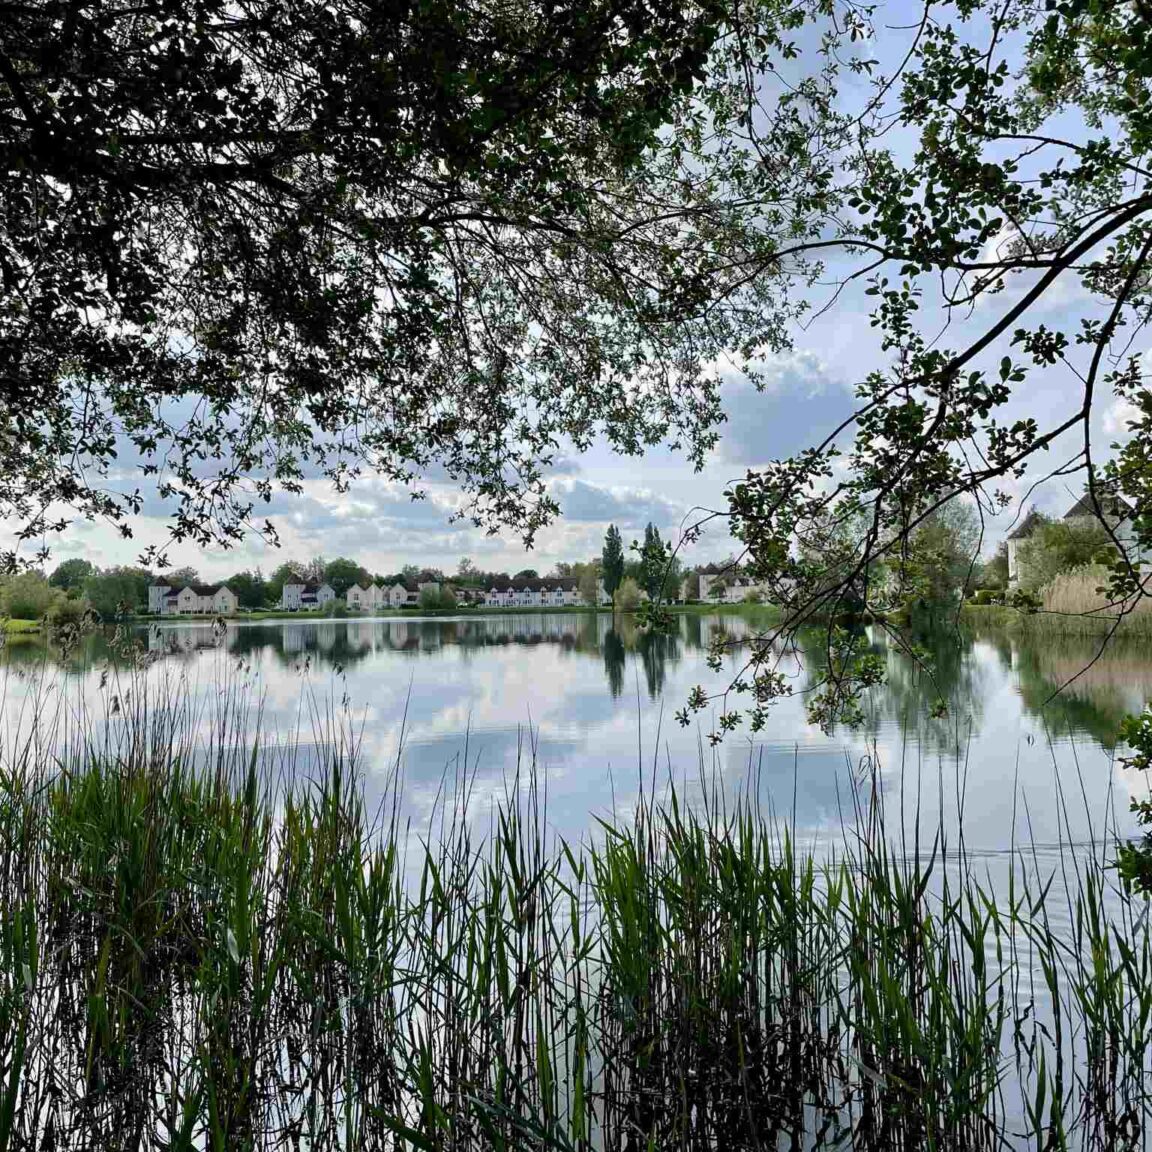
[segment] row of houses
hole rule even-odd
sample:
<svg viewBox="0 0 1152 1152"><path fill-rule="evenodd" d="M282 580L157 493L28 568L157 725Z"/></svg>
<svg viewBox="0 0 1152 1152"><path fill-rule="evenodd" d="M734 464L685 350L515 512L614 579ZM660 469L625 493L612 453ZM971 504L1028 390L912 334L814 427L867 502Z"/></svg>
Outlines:
<svg viewBox="0 0 1152 1152"><path fill-rule="evenodd" d="M453 588L457 603L492 608L547 608L580 606L583 602L576 580L569 578L545 578L531 581L495 580L487 589ZM227 615L237 612L238 602L235 593L225 584L214 585L194 584L178 587L160 582L149 587L149 612L156 615ZM397 582L389 586L373 582L366 585L355 584L347 590L344 598L349 609L362 612L419 606L426 591L439 596L441 586L438 581ZM322 609L339 598L330 584L300 581L283 585L280 610L296 612ZM723 577L723 584L715 584L721 575L700 573L700 596L702 600L732 603L743 602L749 594L763 591L754 582L741 578ZM598 590L599 604L605 606L612 601L601 583Z"/></svg>
<svg viewBox="0 0 1152 1152"><path fill-rule="evenodd" d="M337 599L335 590L327 583L298 582L283 584L280 609L291 611L310 610L321 608Z"/></svg>
<svg viewBox="0 0 1152 1152"><path fill-rule="evenodd" d="M766 598L766 588L754 580L745 577L733 576L729 573L700 571L699 576L699 596L701 601L707 602L737 604L743 603L751 597Z"/></svg>
<svg viewBox="0 0 1152 1152"><path fill-rule="evenodd" d="M571 579L556 578L533 581L496 581L487 589L460 587L452 588L457 603L488 607L559 607L580 605L581 599L576 582ZM390 586L373 583L366 586L354 585L345 593L348 608L359 611L419 606L425 593L440 595L440 582L424 581L411 583L398 582Z"/></svg>
<svg viewBox="0 0 1152 1152"><path fill-rule="evenodd" d="M496 608L525 607L559 607L578 606L583 602L576 581L570 578L551 578L534 581L506 581L494 582L492 586L484 591L483 606ZM601 584L600 588L601 604L609 600Z"/></svg>
<svg viewBox="0 0 1152 1152"><path fill-rule="evenodd" d="M238 607L238 601L234 592L226 585L192 584L176 587L163 582L159 582L148 587L148 604L149 612L156 615L218 615L235 613Z"/></svg>
<svg viewBox="0 0 1152 1152"><path fill-rule="evenodd" d="M385 608L398 608L419 606L423 593L440 594L440 584L436 581L423 581L410 583L398 581L391 586L387 586L374 582L370 583L366 586L355 584L347 590L346 601L349 608L361 611Z"/></svg>

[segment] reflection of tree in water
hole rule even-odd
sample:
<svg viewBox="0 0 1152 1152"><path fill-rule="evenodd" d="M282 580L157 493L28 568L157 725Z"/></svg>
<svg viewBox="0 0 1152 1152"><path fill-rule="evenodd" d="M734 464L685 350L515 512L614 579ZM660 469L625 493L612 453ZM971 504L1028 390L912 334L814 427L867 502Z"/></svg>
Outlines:
<svg viewBox="0 0 1152 1152"><path fill-rule="evenodd" d="M993 648L1004 670L1014 679L1024 710L1055 735L1088 735L1108 751L1116 746L1119 727L1125 716L1139 710L1152 699L1152 666L1146 646L1128 637L1114 637L1100 653L1102 638L1043 633L1038 635L1020 634L974 620L969 629L980 642Z"/></svg>
<svg viewBox="0 0 1152 1152"><path fill-rule="evenodd" d="M694 614L687 614L682 617L682 633L686 649L690 651L698 651L705 646L703 627L704 621L702 616Z"/></svg>
<svg viewBox="0 0 1152 1152"><path fill-rule="evenodd" d="M615 629L610 629L605 635L603 645L603 657L605 670L610 692L614 699L622 695L624 683L624 672L626 664L626 650L623 640Z"/></svg>
<svg viewBox="0 0 1152 1152"><path fill-rule="evenodd" d="M885 677L883 683L869 690L862 703L863 724L853 730L870 738L878 737L886 723L895 723L902 734L913 734L924 745L954 753L970 732L979 729L984 712L979 663L974 657L972 642L951 628L922 629L909 640L922 654L918 660L876 627L858 634L858 655L875 654L884 659ZM824 629L811 629L798 638L799 656L805 690L822 680L827 671L828 632ZM947 708L943 714L936 714L941 700Z"/></svg>
<svg viewBox="0 0 1152 1152"><path fill-rule="evenodd" d="M877 712L896 719L902 732L916 731L921 742L940 750L956 751L969 735L981 727L984 716L984 698L980 665L975 656L971 639L947 625L922 628L910 638L913 645L925 654L918 660L881 634L877 641L887 655L885 684L876 694ZM941 702L947 710L937 715Z"/></svg>
<svg viewBox="0 0 1152 1152"><path fill-rule="evenodd" d="M650 698L654 700L662 694L665 681L668 663L677 663L680 657L678 636L655 633L645 633L640 636L637 643L638 650L643 666Z"/></svg>
<svg viewBox="0 0 1152 1152"><path fill-rule="evenodd" d="M1024 708L1055 734L1087 734L1109 751L1116 746L1119 729L1125 715L1140 711L1152 697L1152 669L1145 646L1126 639L1114 639L1096 659L1101 647L1099 638L1065 637L1023 637L1013 640L1013 666Z"/></svg>

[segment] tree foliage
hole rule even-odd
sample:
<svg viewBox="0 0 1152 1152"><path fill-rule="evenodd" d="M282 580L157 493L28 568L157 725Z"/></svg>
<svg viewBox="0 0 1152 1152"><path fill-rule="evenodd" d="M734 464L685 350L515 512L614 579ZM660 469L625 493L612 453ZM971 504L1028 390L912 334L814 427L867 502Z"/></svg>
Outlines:
<svg viewBox="0 0 1152 1152"><path fill-rule="evenodd" d="M829 309L863 285L875 343L861 350L855 409L825 440L751 472L728 493L728 514L749 566L789 613L764 639L781 640L813 621L884 608L912 567L904 563L919 532L943 509L962 500L974 504L982 536L1017 484L1082 474L1098 517L1116 495L1132 504L1138 545L1152 547L1152 393L1137 351L1152 309L1152 174L1146 160L1152 141L1152 9L1146 4L959 1L904 7L882 3L868 16L877 34L864 52L886 37L890 51L870 64L864 90L838 84L841 102L824 126L839 142L834 211L818 243L828 263ZM813 682L820 719L831 721L874 675L860 638L846 632ZM718 731L745 718L758 727L775 697L791 688L780 675L781 644L763 643L736 682L749 707L724 713ZM1115 600L1150 593L1136 549L1123 550L1111 581ZM1116 405L1131 415L1126 438L1110 458L1100 440L1103 408ZM829 525L852 524L847 544L823 563L806 545ZM814 51L848 47L832 33ZM708 707L708 696L699 692L692 706Z"/></svg>
<svg viewBox="0 0 1152 1152"><path fill-rule="evenodd" d="M103 483L113 460L128 460L160 489L177 539L234 541L279 488L298 490L306 475L326 474L342 487L360 466L406 482L437 464L472 496L467 511L483 524L510 524L528 536L556 510L542 475L560 435L585 448L599 430L625 452L670 436L700 460L719 415L717 383L700 367L725 351L780 344L788 301L779 290L773 234L794 232L825 201L825 164L798 146L818 82L747 129L749 52L782 55L803 5L688 0L656 7L644 0L444 0L411 6L308 0L274 8L248 0L147 0L90 6L35 0L5 7L0 40L0 366L8 400L0 430L0 513L21 517L30 536L67 522L66 508L121 520L144 505L136 485ZM796 153L789 165L759 163L773 143Z"/></svg>
<svg viewBox="0 0 1152 1152"><path fill-rule="evenodd" d="M981 565L978 583L980 587L995 590L1002 590L1007 588L1009 577L1008 549L1006 541L1001 541L997 545L993 555Z"/></svg>
<svg viewBox="0 0 1152 1152"><path fill-rule="evenodd" d="M622 582L616 594L615 601L620 611L627 613L635 612L641 604L641 589L638 583L630 577L626 577Z"/></svg>
<svg viewBox="0 0 1152 1152"><path fill-rule="evenodd" d="M267 586L261 573L258 568L255 572L245 570L235 574L226 581L227 586L236 594L238 607L256 610L267 606Z"/></svg>
<svg viewBox="0 0 1152 1152"><path fill-rule="evenodd" d="M132 615L145 611L148 605L148 588L153 579L152 574L144 569L128 566L120 566L100 570L86 580L83 590L85 597L96 613L107 622L126 615Z"/></svg>
<svg viewBox="0 0 1152 1152"><path fill-rule="evenodd" d="M196 568L189 566L183 566L168 571L162 574L162 579L172 587L179 588L200 583L200 574Z"/></svg>
<svg viewBox="0 0 1152 1152"><path fill-rule="evenodd" d="M9 575L0 585L0 615L14 619L33 621L40 620L48 616L58 600L63 598L62 593L56 588L38 571L30 570Z"/></svg>
<svg viewBox="0 0 1152 1152"><path fill-rule="evenodd" d="M945 505L923 519L907 539L900 553L890 561L891 574L895 582L895 596L903 606L933 614L954 607L965 593L975 586L975 571L979 549L979 525L974 506L958 502Z"/></svg>
<svg viewBox="0 0 1152 1152"><path fill-rule="evenodd" d="M96 571L92 563L82 558L71 558L58 565L50 576L49 581L53 586L70 593L77 592L81 589L86 579Z"/></svg>
<svg viewBox="0 0 1152 1152"><path fill-rule="evenodd" d="M638 585L654 600L659 599L662 595L669 572L670 553L655 526L650 521L646 526L643 544L633 544L633 550L639 553Z"/></svg>
<svg viewBox="0 0 1152 1152"><path fill-rule="evenodd" d="M621 535L616 525L610 525L606 533L601 559L601 576L605 590L615 606L617 593L624 577L624 549Z"/></svg>
<svg viewBox="0 0 1152 1152"><path fill-rule="evenodd" d="M587 606L598 606L600 601L601 565L599 561L583 563L577 563L573 565L573 577L576 581L581 600Z"/></svg>
<svg viewBox="0 0 1152 1152"><path fill-rule="evenodd" d="M1026 589L1035 590L1042 588L1061 573L1092 564L1111 564L1117 559L1118 551L1104 522L1091 516L1080 516L1056 520L1039 518L1032 533L1018 544L1017 557L1020 585Z"/></svg>
<svg viewBox="0 0 1152 1152"><path fill-rule="evenodd" d="M337 597L344 597L348 589L357 584L365 587L371 580L371 576L363 566L351 559L340 557L328 562L324 565L322 580L332 587Z"/></svg>
<svg viewBox="0 0 1152 1152"><path fill-rule="evenodd" d="M1137 544L1152 550L1152 393L1138 354L1152 305L1152 9L1146 2L959 0L864 7L836 0L648 4L639 0L476 0L368 7L312 0L273 10L249 0L90 5L34 0L0 20L0 291L0 512L21 518L30 539L67 518L64 508L122 519L145 499L113 460L158 485L178 538L234 541L276 491L324 474L342 486L362 466L404 482L436 470L467 493L461 514L531 534L557 510L543 478L561 442L580 452L599 435L627 454L666 438L699 464L717 437L720 362L757 374L807 307L833 308L862 288L874 335L853 385L858 409L824 440L751 472L728 492L727 521L743 546L742 565L786 611L774 639L817 620L882 609L905 580L910 542L948 504L971 500L983 529L1021 481L1084 472L1093 505L1121 495L1132 505ZM786 683L775 663L787 646L759 643L740 682L754 724ZM846 703L875 672L847 632L826 661L825 687ZM1126 601L1149 594L1137 557L1120 548L1111 594ZM1131 417L1110 461L1099 443L1104 404ZM605 584L620 587L605 555Z"/></svg>

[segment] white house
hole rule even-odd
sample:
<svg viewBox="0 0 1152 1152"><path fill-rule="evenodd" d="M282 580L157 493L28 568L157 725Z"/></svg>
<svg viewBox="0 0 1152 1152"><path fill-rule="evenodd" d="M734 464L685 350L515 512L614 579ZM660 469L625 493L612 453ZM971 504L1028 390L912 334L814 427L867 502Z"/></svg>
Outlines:
<svg viewBox="0 0 1152 1152"><path fill-rule="evenodd" d="M744 602L751 595L763 599L766 593L764 587L753 580L729 572L699 573L701 601L735 604ZM715 587L718 581L723 581L721 588Z"/></svg>
<svg viewBox="0 0 1152 1152"><path fill-rule="evenodd" d="M1094 503L1090 494L1085 493L1064 513L1063 520L1091 519L1101 520L1110 530L1111 534L1132 563L1143 567L1152 563L1152 550L1142 549L1137 541L1132 520L1133 508L1120 497L1104 494ZM1021 575L1018 547L1032 535L1041 521L1041 516L1033 509L1007 538L1008 577L1010 586L1017 585Z"/></svg>
<svg viewBox="0 0 1152 1152"><path fill-rule="evenodd" d="M349 588L346 597L349 608L359 611L371 611L386 606L389 602L387 593L378 583L372 582L365 586L356 584Z"/></svg>
<svg viewBox="0 0 1152 1152"><path fill-rule="evenodd" d="M1035 510L1031 510L1015 530L1008 534L1007 541L1008 576L1009 584L1014 586L1018 583L1020 571L1018 556L1018 548L1019 544L1030 537L1034 531L1041 518Z"/></svg>
<svg viewBox="0 0 1152 1152"><path fill-rule="evenodd" d="M483 603L486 607L505 608L548 608L574 606L580 603L579 590L574 580L565 578L494 585L485 591Z"/></svg>
<svg viewBox="0 0 1152 1152"><path fill-rule="evenodd" d="M179 589L163 583L149 586L149 611L162 615L201 615L210 614L223 615L236 613L238 605L236 594L226 585L187 585Z"/></svg>
<svg viewBox="0 0 1152 1152"><path fill-rule="evenodd" d="M388 606L395 609L404 607L408 602L409 590L406 584L398 581L386 590L386 594Z"/></svg>
<svg viewBox="0 0 1152 1152"><path fill-rule="evenodd" d="M164 614L166 599L176 591L171 586L163 582L159 582L148 587L148 610L150 614L157 615Z"/></svg>
<svg viewBox="0 0 1152 1152"><path fill-rule="evenodd" d="M336 599L335 591L328 583L318 584L310 582L297 581L283 584L280 609L288 611L309 610L322 607Z"/></svg>

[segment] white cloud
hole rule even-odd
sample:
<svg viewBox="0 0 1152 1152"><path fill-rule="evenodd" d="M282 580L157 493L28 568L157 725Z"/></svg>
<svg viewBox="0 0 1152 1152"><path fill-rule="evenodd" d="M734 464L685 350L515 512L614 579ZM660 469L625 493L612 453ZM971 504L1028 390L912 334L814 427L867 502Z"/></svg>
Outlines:
<svg viewBox="0 0 1152 1152"><path fill-rule="evenodd" d="M801 350L773 357L758 365L762 377L760 389L743 377L724 372L722 392L727 421L720 430L720 441L717 452L720 463L752 467L789 456L820 442L854 411L857 401L849 385L835 375L821 357L814 352Z"/></svg>

